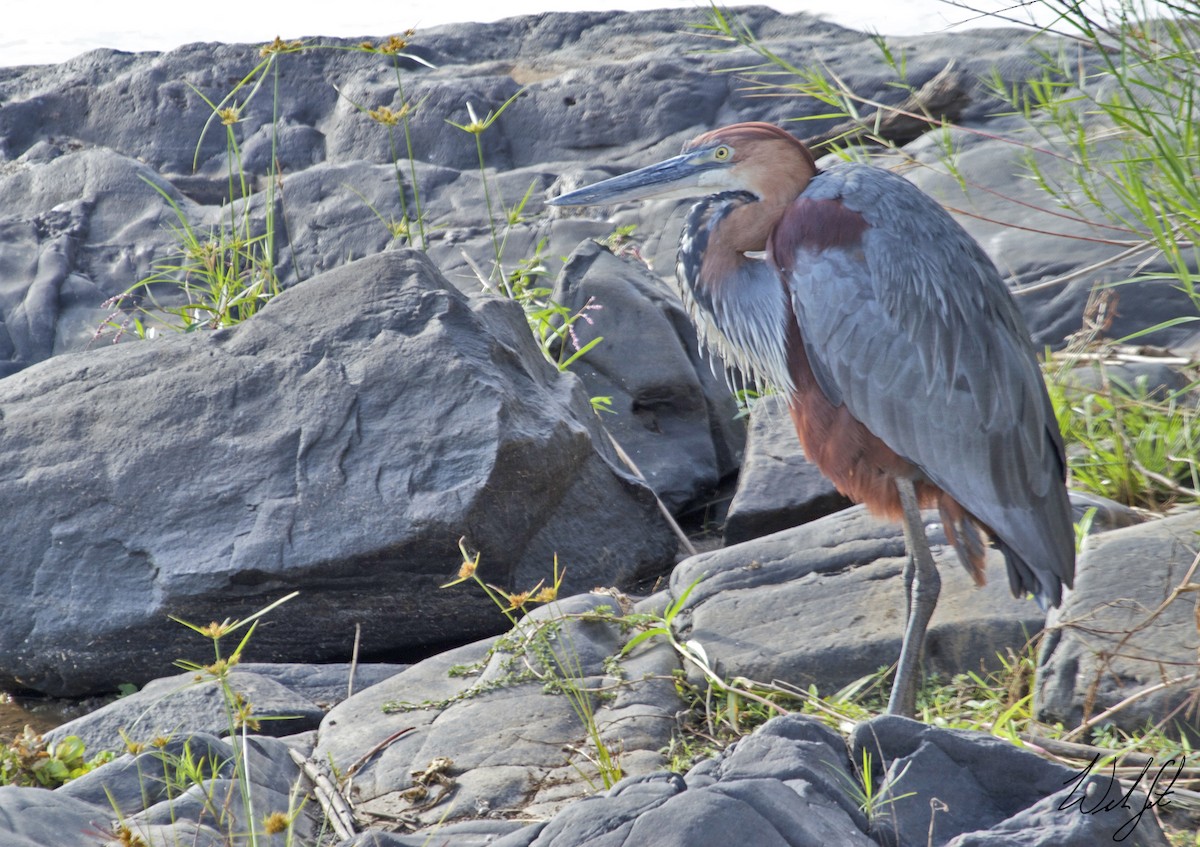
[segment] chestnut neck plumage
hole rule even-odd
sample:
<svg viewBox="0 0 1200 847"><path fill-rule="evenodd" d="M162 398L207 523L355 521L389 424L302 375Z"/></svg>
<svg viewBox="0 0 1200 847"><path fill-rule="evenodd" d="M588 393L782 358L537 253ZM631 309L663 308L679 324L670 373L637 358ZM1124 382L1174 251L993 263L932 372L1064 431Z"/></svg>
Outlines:
<svg viewBox="0 0 1200 847"><path fill-rule="evenodd" d="M768 233L748 239L729 237L753 230L738 220L761 203L749 192L730 192L706 197L692 208L682 233L677 268L681 298L694 323L703 346L742 373L748 380L786 390L792 387L787 368L786 329L790 309L785 290L768 261L747 254L764 250Z"/></svg>
<svg viewBox="0 0 1200 847"><path fill-rule="evenodd" d="M705 198L692 208L682 234L677 269L682 298L698 329L702 343L751 380L787 391L793 387L787 364L787 330L792 314L787 292L772 265L761 257L779 220L817 173L811 154L798 141L776 127L763 124L742 124L705 135L692 144L728 144L735 152L729 171L739 188Z"/></svg>

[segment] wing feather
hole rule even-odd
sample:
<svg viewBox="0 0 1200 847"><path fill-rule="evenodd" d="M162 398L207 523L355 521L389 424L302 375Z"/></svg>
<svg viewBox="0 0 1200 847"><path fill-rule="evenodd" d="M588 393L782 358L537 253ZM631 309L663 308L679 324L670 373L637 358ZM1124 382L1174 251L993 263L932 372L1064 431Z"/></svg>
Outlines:
<svg viewBox="0 0 1200 847"><path fill-rule="evenodd" d="M992 530L1010 559L1009 575L1015 589L1033 592L1046 602L1057 604L1062 583L1071 584L1074 567L1074 533L1065 488L1062 443L1025 325L995 267L975 242L936 203L899 176L866 166L842 165L820 173L786 214L772 239L771 258L785 272L792 308L818 385L831 403L841 404L870 431ZM804 237L807 216L830 210L832 201L863 221L858 237L824 244Z"/></svg>

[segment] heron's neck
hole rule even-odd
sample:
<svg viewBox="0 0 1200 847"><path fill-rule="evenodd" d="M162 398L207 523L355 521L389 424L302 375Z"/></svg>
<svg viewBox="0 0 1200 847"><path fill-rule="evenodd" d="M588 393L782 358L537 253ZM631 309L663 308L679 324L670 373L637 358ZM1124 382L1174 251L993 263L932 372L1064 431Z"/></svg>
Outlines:
<svg viewBox="0 0 1200 847"><path fill-rule="evenodd" d="M774 221L779 215L750 192L733 192L704 198L692 208L682 233L677 268L681 298L696 326L702 343L754 380L760 377L782 389L789 385L782 336L787 305L784 290L773 270L764 259L746 255L764 250Z"/></svg>
<svg viewBox="0 0 1200 847"><path fill-rule="evenodd" d="M679 260L680 280L698 295L705 293L712 295L729 279L735 275L742 264L752 260L745 255L765 250L771 231L787 204L767 199L761 199L750 192L741 191L719 194L703 199L692 208L682 234Z"/></svg>

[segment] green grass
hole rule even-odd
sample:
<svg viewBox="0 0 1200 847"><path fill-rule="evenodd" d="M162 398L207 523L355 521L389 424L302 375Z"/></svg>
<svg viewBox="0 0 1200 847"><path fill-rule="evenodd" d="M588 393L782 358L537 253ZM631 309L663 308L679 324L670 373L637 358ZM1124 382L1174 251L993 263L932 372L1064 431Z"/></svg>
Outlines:
<svg viewBox="0 0 1200 847"><path fill-rule="evenodd" d="M106 321L100 331L114 331L116 341L128 330L140 338L152 337L162 329L187 332L203 329L213 330L236 325L254 314L281 290L274 268L269 236L252 234L248 217L236 228L224 225L203 233L192 226L185 213L168 193L156 184L149 183L173 209L178 223L173 228L177 246L173 254L155 262L152 273L106 304L117 309ZM168 292L173 303L158 302L158 294Z"/></svg>
<svg viewBox="0 0 1200 847"><path fill-rule="evenodd" d="M1067 448L1071 485L1134 507L1163 512L1178 503L1200 502L1200 469L1196 468L1200 451L1200 414L1190 386L1183 390L1151 391L1144 379L1130 386L1113 377L1102 363L1096 366L1098 388L1082 388L1071 374L1058 374L1048 381L1048 389Z"/></svg>

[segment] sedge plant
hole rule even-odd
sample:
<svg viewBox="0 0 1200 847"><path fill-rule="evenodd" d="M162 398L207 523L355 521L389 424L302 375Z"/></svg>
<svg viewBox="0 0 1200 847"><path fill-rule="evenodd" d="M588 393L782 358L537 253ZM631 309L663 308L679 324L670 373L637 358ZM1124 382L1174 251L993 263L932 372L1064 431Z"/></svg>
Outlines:
<svg viewBox="0 0 1200 847"><path fill-rule="evenodd" d="M233 750L233 774L244 821L262 823L251 827L244 842L251 847L256 847L271 829L278 833L280 821L293 821L300 810L293 808L286 811L257 808L249 767L249 735L260 728L260 719L254 714L253 705L235 686L231 677L262 618L275 609L297 596L298 592L292 592L243 619L197 625L172 616L173 620L210 641L213 651L213 660L208 664L179 659L176 663L180 668L193 673L196 684L215 684L219 690L227 722L230 744ZM186 782L201 784L205 774L204 764L193 761L189 755L177 762L177 772L182 772ZM241 631L242 635L231 651L225 648L225 640Z"/></svg>
<svg viewBox="0 0 1200 847"><path fill-rule="evenodd" d="M572 617L561 612L539 620L528 616L534 605L554 604L565 574L554 557L552 584L546 585L544 580L526 591L510 592L484 581L478 571L481 554L468 551L464 538L459 544L463 560L456 578L441 587L448 588L470 581L482 590L508 620L512 629L506 645L533 658L541 671L532 670L533 677L541 679L546 692L565 696L584 728L590 747L589 751L581 751L595 768L604 788L610 788L624 776L619 761L619 751L611 747L596 719L594 700L598 693L588 687L585 670L571 641L570 628L564 625ZM576 766L581 775L588 780L587 774ZM555 640L562 644L556 649Z"/></svg>
<svg viewBox="0 0 1200 847"><path fill-rule="evenodd" d="M481 182L487 213L487 220L493 248L494 263L486 281L500 280L502 284L507 285L503 268L504 246L512 226L519 218L524 206L532 194L532 184L521 202L511 210L504 207L502 200L498 201L505 213L507 225L502 235L497 230L497 215L487 174L482 135L493 126L503 113L525 91L521 88L495 110L490 112L481 120L477 115L471 102L466 104L469 121L462 124L446 119L448 124L472 136L476 149Z"/></svg>

